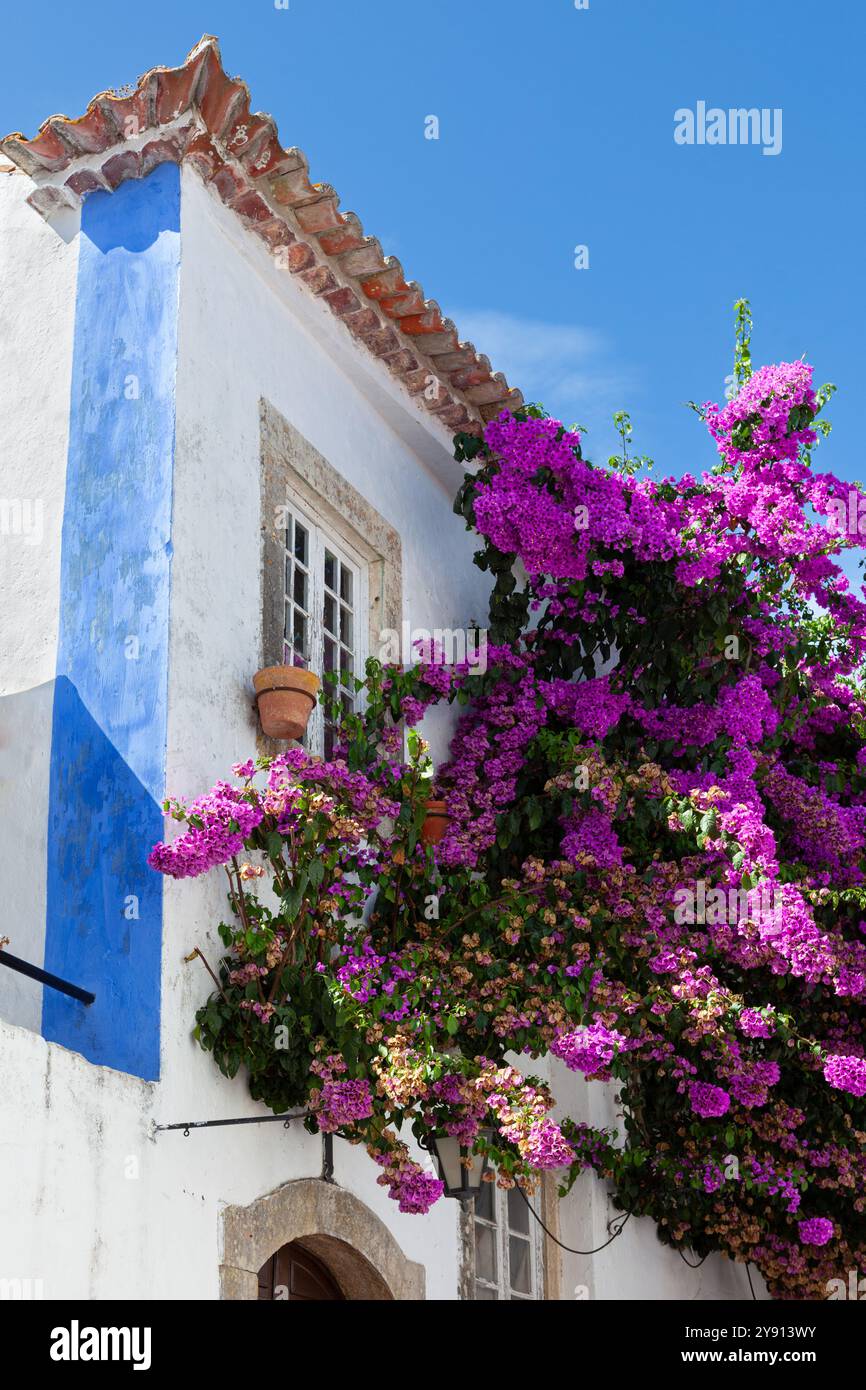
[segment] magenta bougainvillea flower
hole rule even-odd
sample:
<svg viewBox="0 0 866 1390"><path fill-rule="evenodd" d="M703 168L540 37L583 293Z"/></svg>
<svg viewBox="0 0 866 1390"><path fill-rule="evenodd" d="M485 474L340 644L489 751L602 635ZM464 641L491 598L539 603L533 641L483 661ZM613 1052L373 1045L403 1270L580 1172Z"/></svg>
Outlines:
<svg viewBox="0 0 866 1390"><path fill-rule="evenodd" d="M825 1078L830 1086L859 1098L866 1095L866 1059L860 1056L830 1055L825 1061L823 1070Z"/></svg>
<svg viewBox="0 0 866 1390"><path fill-rule="evenodd" d="M694 1112L704 1118L715 1118L725 1115L730 1108L731 1097L725 1090L718 1086L703 1082L691 1082L688 1089L691 1107Z"/></svg>
<svg viewBox="0 0 866 1390"><path fill-rule="evenodd" d="M833 1238L835 1232L833 1222L825 1218L818 1217L809 1219L798 1224L800 1240L803 1245L824 1246Z"/></svg>

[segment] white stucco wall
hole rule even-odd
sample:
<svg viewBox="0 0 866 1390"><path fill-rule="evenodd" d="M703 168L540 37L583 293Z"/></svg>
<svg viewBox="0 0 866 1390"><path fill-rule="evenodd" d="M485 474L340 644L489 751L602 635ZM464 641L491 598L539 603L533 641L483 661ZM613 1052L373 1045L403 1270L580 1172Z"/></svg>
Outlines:
<svg viewBox="0 0 866 1390"><path fill-rule="evenodd" d="M11 937L10 951L24 958L41 960L45 926L45 823L56 646L61 529L63 512L78 245L77 220L68 215L59 230L46 225L25 202L33 184L22 175L0 173L0 887L0 934ZM0 972L0 1018L39 1028L40 996L31 983L5 969Z"/></svg>
<svg viewBox="0 0 866 1390"><path fill-rule="evenodd" d="M283 271L191 171L183 172L167 762L166 789L181 796L194 796L254 751L256 729L248 686L261 654L259 398L264 397L401 533L405 618L415 627L460 627L485 613L486 580L471 565L473 543L450 508L461 473L436 427L350 339L328 309ZM221 949L214 928L224 910L223 886L214 874L203 880L165 883L160 1082L148 1083L96 1066L38 1036L37 996L28 982L0 980L0 1049L6 1081L0 1091L0 1278L40 1279L45 1297L159 1299L218 1297L220 1212L227 1204L245 1205L293 1178L320 1174L322 1145L296 1122L288 1133L278 1124L152 1135L152 1124L258 1114L241 1077L228 1083L190 1037L194 1013L211 988L201 964L182 960L198 944L214 964ZM44 499L44 539L37 548L0 536L0 885L0 936L6 930L23 956L39 958L37 934L44 924L45 821L77 247L73 226L47 226L24 203L29 180L0 175L0 497ZM652 1223L632 1221L621 1239L592 1261L564 1257L561 1297L586 1284L591 1299L743 1297L745 1274L715 1257L694 1273L656 1240ZM335 1141L335 1178L384 1220L408 1258L425 1264L429 1299L456 1298L459 1272L458 1206L444 1200L425 1218L399 1215L364 1152ZM610 1210L601 1184L585 1176L560 1211L562 1240L587 1249L604 1241ZM612 1123L612 1088L591 1089L555 1064L554 1087L575 1118Z"/></svg>

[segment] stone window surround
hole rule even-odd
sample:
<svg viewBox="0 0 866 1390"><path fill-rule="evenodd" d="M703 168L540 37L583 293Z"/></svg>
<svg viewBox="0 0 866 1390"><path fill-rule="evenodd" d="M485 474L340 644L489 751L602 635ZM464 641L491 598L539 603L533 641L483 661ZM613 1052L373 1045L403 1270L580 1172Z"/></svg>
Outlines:
<svg viewBox="0 0 866 1390"><path fill-rule="evenodd" d="M386 1225L357 1197L334 1183L310 1178L294 1180L246 1206L225 1206L221 1216L220 1298L224 1300L258 1300L258 1271L275 1252L292 1241L298 1242L325 1265L348 1300L415 1301L426 1299L426 1277L423 1265L408 1260Z"/></svg>
<svg viewBox="0 0 866 1390"><path fill-rule="evenodd" d="M260 399L263 638L262 666L282 664L285 587L283 541L276 527L277 512L293 495L301 505L305 505L362 557L367 569L369 604L367 651L373 655L380 649L382 629L402 630L402 549L399 535L362 494L356 490L268 400Z"/></svg>

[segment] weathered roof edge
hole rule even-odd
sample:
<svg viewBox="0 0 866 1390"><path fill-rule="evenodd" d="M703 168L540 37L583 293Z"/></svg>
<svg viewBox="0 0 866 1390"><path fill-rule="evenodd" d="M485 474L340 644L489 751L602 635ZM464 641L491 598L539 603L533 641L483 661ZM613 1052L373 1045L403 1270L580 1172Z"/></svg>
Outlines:
<svg viewBox="0 0 866 1390"><path fill-rule="evenodd" d="M165 161L191 163L224 201L312 293L322 298L356 338L448 429L473 431L504 409L518 409L524 399L471 343L460 342L454 325L415 281L406 281L400 261L384 254L377 239L366 235L356 214L339 212L339 198L329 185L310 183L307 159L299 149L281 147L272 116L251 112L247 83L225 74L216 37L205 35L179 67L150 69L133 89L97 94L79 119L51 115L31 140L17 131L0 140L0 150L38 184L27 200L45 218L64 207L76 207L91 191L112 190L127 179L142 177Z"/></svg>

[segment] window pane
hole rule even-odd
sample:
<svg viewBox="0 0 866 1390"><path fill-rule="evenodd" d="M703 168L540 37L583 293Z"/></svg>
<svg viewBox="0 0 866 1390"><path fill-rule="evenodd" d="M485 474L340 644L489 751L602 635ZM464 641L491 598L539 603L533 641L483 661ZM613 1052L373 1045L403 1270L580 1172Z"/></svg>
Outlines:
<svg viewBox="0 0 866 1390"><path fill-rule="evenodd" d="M293 591L294 602L307 612L308 610L307 593L307 574L299 568L295 568L292 593Z"/></svg>
<svg viewBox="0 0 866 1390"><path fill-rule="evenodd" d="M285 550L285 610L282 658L286 663L308 669L315 656L317 670L332 677L330 692L347 714L355 713L360 700L354 689L355 673L363 656L356 648L354 605L357 599L354 568L351 563L344 564L339 551L332 549L328 536L317 524L301 521L292 503L286 507ZM336 729L322 713L310 722L304 743L327 756L332 756L337 742ZM366 621L357 639L363 643L366 635Z"/></svg>
<svg viewBox="0 0 866 1390"><path fill-rule="evenodd" d="M476 1223L475 1228L475 1259L476 1275L494 1284L497 1280L496 1235L495 1229Z"/></svg>
<svg viewBox="0 0 866 1390"><path fill-rule="evenodd" d="M529 1211L527 1205L517 1188L509 1189L507 1194L508 1202L508 1220L510 1230L515 1232L529 1234Z"/></svg>
<svg viewBox="0 0 866 1390"><path fill-rule="evenodd" d="M324 625L326 630L333 635L337 635L336 620L336 600L326 592L324 600Z"/></svg>
<svg viewBox="0 0 866 1390"><path fill-rule="evenodd" d="M480 1191L475 1199L474 1208L476 1218L492 1222L495 1222L494 1196L495 1192L495 1183L482 1183Z"/></svg>
<svg viewBox="0 0 866 1390"><path fill-rule="evenodd" d="M477 1301L497 1301L497 1291L479 1283L476 1283L475 1290L475 1297Z"/></svg>
<svg viewBox="0 0 866 1390"><path fill-rule="evenodd" d="M512 1235L509 1240L510 1285L511 1289L519 1293L527 1294L532 1293L530 1247L529 1241Z"/></svg>
<svg viewBox="0 0 866 1390"><path fill-rule="evenodd" d="M298 655L307 658L307 620L297 609L294 613L293 624L293 644Z"/></svg>

